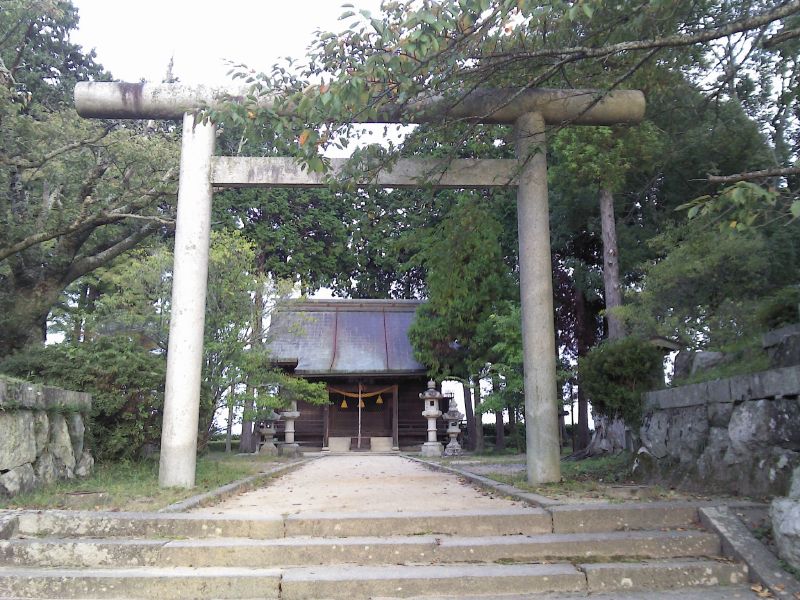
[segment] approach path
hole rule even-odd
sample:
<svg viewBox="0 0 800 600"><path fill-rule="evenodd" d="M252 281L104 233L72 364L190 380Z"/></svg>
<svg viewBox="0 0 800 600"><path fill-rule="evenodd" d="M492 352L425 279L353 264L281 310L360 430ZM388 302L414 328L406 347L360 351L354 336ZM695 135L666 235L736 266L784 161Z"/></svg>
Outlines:
<svg viewBox="0 0 800 600"><path fill-rule="evenodd" d="M525 504L493 496L461 480L454 475L432 471L417 463L399 456L352 454L320 457L285 475L271 480L264 487L232 497L216 505L197 509L192 512L210 514L297 514L307 512L402 512L525 509Z"/></svg>

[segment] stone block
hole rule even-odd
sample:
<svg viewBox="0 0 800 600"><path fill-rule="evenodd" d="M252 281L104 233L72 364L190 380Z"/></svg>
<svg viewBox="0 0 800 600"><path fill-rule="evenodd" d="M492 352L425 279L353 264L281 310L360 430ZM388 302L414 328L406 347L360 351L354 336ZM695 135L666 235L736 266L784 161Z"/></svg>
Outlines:
<svg viewBox="0 0 800 600"><path fill-rule="evenodd" d="M792 498L781 498L773 500L770 509L770 516L772 521L773 533L779 556L796 569L800 569L800 500Z"/></svg>
<svg viewBox="0 0 800 600"><path fill-rule="evenodd" d="M58 476L58 471L53 457L49 452L45 451L39 457L36 461L33 466L37 481L41 485L46 485L57 480Z"/></svg>
<svg viewBox="0 0 800 600"><path fill-rule="evenodd" d="M690 376L692 365L696 352L691 350L681 350L676 354L674 361L673 380L679 380Z"/></svg>
<svg viewBox="0 0 800 600"><path fill-rule="evenodd" d="M705 406L695 406L670 412L669 431L666 442L667 450L670 456L677 459L682 463L691 463L698 459L705 446L708 437L709 425L707 417L707 411Z"/></svg>
<svg viewBox="0 0 800 600"><path fill-rule="evenodd" d="M796 465L800 464L800 453L794 452L777 447L767 447L751 452L737 452L734 448L730 448L726 454L725 462L732 465L730 472L734 479L733 484L729 491L737 494L757 497L762 496L779 496L784 494L789 490L792 470Z"/></svg>
<svg viewBox="0 0 800 600"><path fill-rule="evenodd" d="M66 417L67 426L73 449L73 454L76 458L81 456L83 454L84 446L84 441L85 427L82 415L79 413L69 413Z"/></svg>
<svg viewBox="0 0 800 600"><path fill-rule="evenodd" d="M27 463L14 468L0 475L0 495L14 496L20 493L25 493L34 489L36 481L35 474L31 464Z"/></svg>
<svg viewBox="0 0 800 600"><path fill-rule="evenodd" d="M74 472L76 477L86 477L90 475L93 470L94 464L94 460L88 451L83 451L78 461Z"/></svg>
<svg viewBox="0 0 800 600"><path fill-rule="evenodd" d="M772 330L764 334L762 338L762 346L764 349L768 349L781 343L787 338L798 336L800 336L800 324L793 324L774 330Z"/></svg>
<svg viewBox="0 0 800 600"><path fill-rule="evenodd" d="M725 362L727 359L726 355L721 352L709 351L700 351L695 353L692 361L691 374L692 375L711 369Z"/></svg>
<svg viewBox="0 0 800 600"><path fill-rule="evenodd" d="M34 461L36 457L36 444L33 412L26 410L0 412L0 431L2 435L0 439L0 471L6 471Z"/></svg>
<svg viewBox="0 0 800 600"><path fill-rule="evenodd" d="M793 471L790 489L788 495L791 499L792 498L800 500L800 465L793 470Z"/></svg>
<svg viewBox="0 0 800 600"><path fill-rule="evenodd" d="M48 448L54 459L58 473L60 478L73 478L76 462L66 420L63 414L53 414L50 419L50 436Z"/></svg>
<svg viewBox="0 0 800 600"><path fill-rule="evenodd" d="M651 455L658 459L664 458L668 453L666 442L669 428L670 417L668 413L664 411L658 411L645 416L640 432L641 440Z"/></svg>
<svg viewBox="0 0 800 600"><path fill-rule="evenodd" d="M797 425L800 421L800 402L796 399L782 399L778 400L757 400L744 402L735 407L731 416L728 428L732 446L739 452L751 452L758 448L774 446L800 450L800 429Z"/></svg>
<svg viewBox="0 0 800 600"><path fill-rule="evenodd" d="M737 376L730 379L731 391L732 398L737 401L788 396L797 396L800 392L800 366L781 368L748 375Z"/></svg>
<svg viewBox="0 0 800 600"><path fill-rule="evenodd" d="M727 379L715 380L705 382L706 388L706 397L708 403L729 403L733 401L731 394L730 379L726 378Z"/></svg>
<svg viewBox="0 0 800 600"><path fill-rule="evenodd" d="M674 390L672 389L662 389L664 390L659 390L648 392L644 395L644 411L647 412L661 409L662 399L668 398Z"/></svg>
<svg viewBox="0 0 800 600"><path fill-rule="evenodd" d="M90 395L85 393L48 386L42 386L41 389L45 409L50 411L71 412L80 412L84 413L88 412L91 406Z"/></svg>
<svg viewBox="0 0 800 600"><path fill-rule="evenodd" d="M726 463L726 458L735 459L737 455L727 455L730 444L727 428L710 427L706 446L697 462L698 474L703 481L710 482L722 482L726 489L732 489L736 477L734 465Z"/></svg>
<svg viewBox="0 0 800 600"><path fill-rule="evenodd" d="M778 368L796 365L800 365L800 324L794 324L766 333L763 337L763 346L767 353L771 367Z"/></svg>
<svg viewBox="0 0 800 600"><path fill-rule="evenodd" d="M16 389L16 406L34 410L45 410L45 402L42 392L41 385L21 382Z"/></svg>
<svg viewBox="0 0 800 600"><path fill-rule="evenodd" d="M733 412L734 406L732 402L710 402L707 406L707 417L711 427L722 427L727 428L728 425Z"/></svg>
<svg viewBox="0 0 800 600"><path fill-rule="evenodd" d="M42 411L36 411L34 414L34 438L37 456L41 455L46 449L49 438L49 418L46 412Z"/></svg>

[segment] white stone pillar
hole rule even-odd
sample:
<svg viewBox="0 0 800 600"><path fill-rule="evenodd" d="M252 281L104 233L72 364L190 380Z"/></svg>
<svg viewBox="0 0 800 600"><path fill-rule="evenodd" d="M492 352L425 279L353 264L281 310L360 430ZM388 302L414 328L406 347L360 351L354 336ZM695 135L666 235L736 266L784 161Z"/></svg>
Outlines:
<svg viewBox="0 0 800 600"><path fill-rule="evenodd" d="M171 316L168 349L165 397L159 473L160 487L194 487L196 456L208 266L212 193L211 178L211 159L214 151L216 128L212 123L196 123L194 115L187 113L183 119L182 145L175 238Z"/></svg>
<svg viewBox="0 0 800 600"><path fill-rule="evenodd" d="M520 163L518 191L518 220L520 277L527 455L527 476L530 483L556 482L560 480L560 450L558 430L558 409L556 375L556 355L554 337L554 320L546 157L545 123L541 113L527 113L518 118L515 123L517 157Z"/></svg>

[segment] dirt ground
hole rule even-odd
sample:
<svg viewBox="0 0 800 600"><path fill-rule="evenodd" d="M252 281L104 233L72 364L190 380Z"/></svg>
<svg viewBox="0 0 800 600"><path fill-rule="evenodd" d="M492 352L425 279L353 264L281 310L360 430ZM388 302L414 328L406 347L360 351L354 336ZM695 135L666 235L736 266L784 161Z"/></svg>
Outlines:
<svg viewBox="0 0 800 600"><path fill-rule="evenodd" d="M197 509L193 512L209 514L296 514L306 512L412 512L517 509L528 508L525 504L495 497L461 480L456 476L433 471L412 461L398 456L354 454L320 457L285 475L272 480L264 487L230 498L217 505Z"/></svg>

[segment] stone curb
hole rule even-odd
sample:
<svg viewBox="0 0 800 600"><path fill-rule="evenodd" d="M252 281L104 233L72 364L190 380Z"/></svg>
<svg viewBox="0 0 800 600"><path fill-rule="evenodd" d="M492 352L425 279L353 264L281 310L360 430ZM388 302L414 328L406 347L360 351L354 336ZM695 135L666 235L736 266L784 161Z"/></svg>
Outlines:
<svg viewBox="0 0 800 600"><path fill-rule="evenodd" d="M453 474L461 477L481 487L502 495L507 496L534 506L545 508L563 505L564 503L533 493L523 491L511 485L501 483L486 477L452 467L427 461L407 454L403 454L404 457L424 465L434 470Z"/></svg>
<svg viewBox="0 0 800 600"><path fill-rule="evenodd" d="M16 533L18 529L19 521L15 512L4 512L0 511L0 540L7 539L11 539Z"/></svg>
<svg viewBox="0 0 800 600"><path fill-rule="evenodd" d="M305 458L276 466L257 474L238 480L215 489L172 504L158 510L157 513L167 513L184 512L198 507L210 505L242 492L249 490L265 480L284 473L315 459L311 458Z"/></svg>
<svg viewBox="0 0 800 600"><path fill-rule="evenodd" d="M718 534L722 541L723 554L745 563L748 567L750 580L768 587L777 598L800 598L800 582L784 571L778 560L760 540L756 539L739 518L731 512L727 506L701 507L699 511L702 524Z"/></svg>

